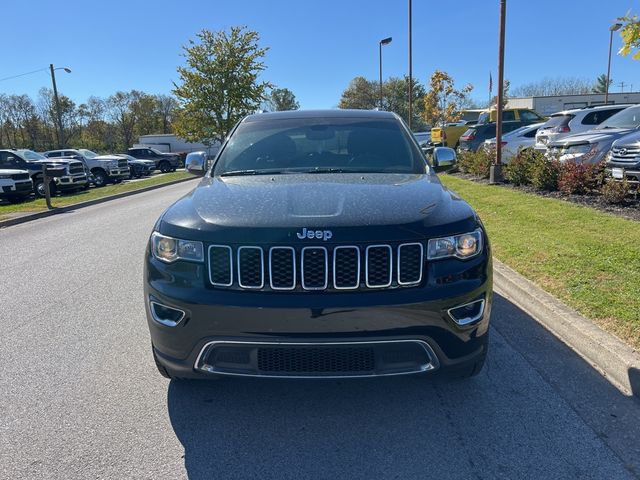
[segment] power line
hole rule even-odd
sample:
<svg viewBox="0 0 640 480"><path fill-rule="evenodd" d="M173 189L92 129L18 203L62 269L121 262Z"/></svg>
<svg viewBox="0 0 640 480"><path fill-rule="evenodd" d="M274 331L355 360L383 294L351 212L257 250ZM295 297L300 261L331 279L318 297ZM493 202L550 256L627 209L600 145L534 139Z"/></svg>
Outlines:
<svg viewBox="0 0 640 480"><path fill-rule="evenodd" d="M0 81L3 81L17 78L35 73L42 71L44 71L48 69L48 67L47 67L36 70L17 75L7 77L3 78L0 78Z"/></svg>

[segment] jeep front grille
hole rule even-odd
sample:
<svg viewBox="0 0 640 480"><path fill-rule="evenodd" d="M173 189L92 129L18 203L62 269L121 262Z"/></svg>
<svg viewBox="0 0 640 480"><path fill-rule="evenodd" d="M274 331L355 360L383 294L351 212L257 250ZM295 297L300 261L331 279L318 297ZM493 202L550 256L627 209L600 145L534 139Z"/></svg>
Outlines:
<svg viewBox="0 0 640 480"><path fill-rule="evenodd" d="M281 291L342 291L365 290L417 286L422 282L424 266L424 247L422 243L415 242L392 245L386 244L323 246L310 246L295 248L291 246L280 246L264 247L260 246L210 245L208 250L209 283L217 288Z"/></svg>
<svg viewBox="0 0 640 480"><path fill-rule="evenodd" d="M118 167L121 168L127 168L128 166L128 161L125 159L119 159L118 162Z"/></svg>

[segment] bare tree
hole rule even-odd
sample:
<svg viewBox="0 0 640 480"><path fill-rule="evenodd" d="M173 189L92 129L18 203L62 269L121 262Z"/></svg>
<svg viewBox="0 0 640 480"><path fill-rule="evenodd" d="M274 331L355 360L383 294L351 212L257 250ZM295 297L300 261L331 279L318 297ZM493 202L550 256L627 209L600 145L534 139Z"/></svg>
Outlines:
<svg viewBox="0 0 640 480"><path fill-rule="evenodd" d="M171 124L174 118L176 109L178 108L178 102L174 97L169 95L160 94L155 96L158 112L160 116L162 124L162 133L166 134L171 132Z"/></svg>
<svg viewBox="0 0 640 480"><path fill-rule="evenodd" d="M133 92L125 92L119 91L109 97L106 102L107 108L107 114L119 133L120 138L125 147L132 145L136 121L136 117L131 108L135 98Z"/></svg>
<svg viewBox="0 0 640 480"><path fill-rule="evenodd" d="M521 85L512 89L511 94L512 97L542 96L552 96L590 93L593 88L593 81L577 77L546 77L537 81Z"/></svg>

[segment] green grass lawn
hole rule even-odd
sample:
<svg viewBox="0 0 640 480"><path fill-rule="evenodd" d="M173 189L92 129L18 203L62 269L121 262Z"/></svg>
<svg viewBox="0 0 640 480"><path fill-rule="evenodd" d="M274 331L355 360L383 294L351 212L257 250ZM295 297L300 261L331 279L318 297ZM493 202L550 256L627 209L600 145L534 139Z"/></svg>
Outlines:
<svg viewBox="0 0 640 480"><path fill-rule="evenodd" d="M158 175L138 181L132 182L126 182L114 185L110 185L100 188L93 188L79 193L59 195L52 198L52 203L54 207L60 207L95 199L120 193L139 189L150 186L164 183L189 177L194 178L192 174L182 171L162 175ZM31 213L46 210L46 204L44 198L16 204L0 205L0 220L5 219L10 217L12 213L18 212Z"/></svg>
<svg viewBox="0 0 640 480"><path fill-rule="evenodd" d="M504 187L481 184L448 175L440 175L441 181L475 207L485 225L491 241L494 256L543 288L634 347L640 348L640 223L560 200L516 191Z"/></svg>

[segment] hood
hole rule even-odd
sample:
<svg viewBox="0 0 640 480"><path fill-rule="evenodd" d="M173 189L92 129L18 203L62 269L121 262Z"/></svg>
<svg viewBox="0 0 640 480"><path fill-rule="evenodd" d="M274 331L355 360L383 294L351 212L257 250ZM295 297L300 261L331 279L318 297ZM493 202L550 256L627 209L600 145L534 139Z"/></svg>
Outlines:
<svg viewBox="0 0 640 480"><path fill-rule="evenodd" d="M155 162L148 160L137 160L139 159L133 160L127 159L127 160L129 164L133 164L145 166L149 166L147 167L154 166L155 168Z"/></svg>
<svg viewBox="0 0 640 480"><path fill-rule="evenodd" d="M265 175L250 177L207 177L189 194L170 207L161 218L158 227L162 233L179 237L212 241L235 241L250 242L251 235L260 229L259 242L295 240L295 233L301 229L316 230L332 229L334 242L354 241L399 240L424 238L426 228L431 232L461 233L475 229L478 223L475 214L469 205L452 192L443 187L435 175L423 174L294 174L290 175ZM460 231L451 232L452 226Z"/></svg>
<svg viewBox="0 0 640 480"><path fill-rule="evenodd" d="M90 160L108 161L121 160L124 158L115 155L111 155L107 154L105 155L99 155Z"/></svg>
<svg viewBox="0 0 640 480"><path fill-rule="evenodd" d="M36 163L40 164L44 163L48 166L66 166L70 164L71 163L78 163L78 160L72 159L42 159L38 160L34 160L27 163Z"/></svg>
<svg viewBox="0 0 640 480"><path fill-rule="evenodd" d="M611 142L634 131L629 129L594 129L588 131L563 137L561 139L549 143L548 147L562 147L579 144L590 143L599 143L604 141Z"/></svg>
<svg viewBox="0 0 640 480"><path fill-rule="evenodd" d="M622 136L616 140L613 144L614 147L629 146L633 146L637 148L640 147L640 131L635 131L626 135Z"/></svg>

